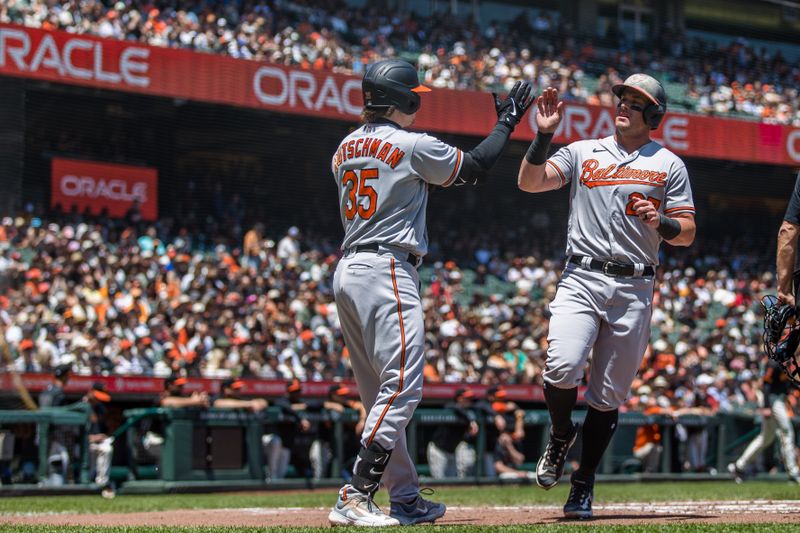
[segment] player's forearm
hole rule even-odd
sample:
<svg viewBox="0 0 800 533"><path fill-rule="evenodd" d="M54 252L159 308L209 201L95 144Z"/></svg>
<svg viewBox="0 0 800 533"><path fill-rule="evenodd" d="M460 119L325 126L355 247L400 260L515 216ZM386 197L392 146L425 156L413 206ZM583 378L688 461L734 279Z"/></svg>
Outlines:
<svg viewBox="0 0 800 533"><path fill-rule="evenodd" d="M526 192L536 193L551 190L546 185L546 164L534 165L523 159L518 175L518 188Z"/></svg>
<svg viewBox="0 0 800 533"><path fill-rule="evenodd" d="M219 399L214 402L213 407L217 408L228 409L248 409L252 407L253 404L254 403L248 400L226 399Z"/></svg>
<svg viewBox="0 0 800 533"><path fill-rule="evenodd" d="M797 249L798 233L798 226L790 222L784 220L779 230L777 238L777 252L776 256L778 284L778 290L783 293L788 294L792 293L792 274L794 267Z"/></svg>
<svg viewBox="0 0 800 533"><path fill-rule="evenodd" d="M201 400L194 398L170 397L171 398L166 398L161 402L161 406L167 408L201 407L206 405Z"/></svg>
<svg viewBox="0 0 800 533"><path fill-rule="evenodd" d="M692 244L696 235L696 225L694 220L686 218L672 218L680 224L680 232L675 238L665 241L674 246L688 246Z"/></svg>
<svg viewBox="0 0 800 533"><path fill-rule="evenodd" d="M505 148L512 131L510 127L500 122L498 122L493 129L481 143L470 151L465 153L461 169L458 178L461 183L467 183L476 184L482 182L487 177L488 173L497 161Z"/></svg>

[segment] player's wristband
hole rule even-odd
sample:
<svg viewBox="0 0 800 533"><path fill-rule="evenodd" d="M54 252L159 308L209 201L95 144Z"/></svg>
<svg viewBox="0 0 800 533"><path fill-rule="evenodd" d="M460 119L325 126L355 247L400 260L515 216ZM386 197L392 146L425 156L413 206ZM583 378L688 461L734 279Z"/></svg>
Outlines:
<svg viewBox="0 0 800 533"><path fill-rule="evenodd" d="M525 157L527 161L533 165L541 165L546 162L553 133L543 133L539 132L536 135L527 152Z"/></svg>
<svg viewBox="0 0 800 533"><path fill-rule="evenodd" d="M678 220L673 219L661 214L659 216L660 223L656 230L665 240L671 240L678 236L681 232L681 226Z"/></svg>

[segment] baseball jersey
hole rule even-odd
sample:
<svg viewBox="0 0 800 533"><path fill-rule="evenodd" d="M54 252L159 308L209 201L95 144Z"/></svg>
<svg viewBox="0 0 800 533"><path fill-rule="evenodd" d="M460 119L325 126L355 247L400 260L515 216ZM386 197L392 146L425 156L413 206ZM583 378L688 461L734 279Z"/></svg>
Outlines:
<svg viewBox="0 0 800 533"><path fill-rule="evenodd" d="M428 185L450 186L459 173L463 159L462 151L428 135L410 132L389 121L365 124L343 139L332 160L332 169L339 193L340 214L345 233L342 248L346 250L355 246L373 243L393 246L423 257L427 252L428 244L426 224L426 210L429 191Z"/></svg>
<svg viewBox="0 0 800 533"><path fill-rule="evenodd" d="M796 225L800 225L800 174L799 172L796 181L784 218L787 221Z"/></svg>
<svg viewBox="0 0 800 533"><path fill-rule="evenodd" d="M680 158L653 140L632 153L625 152L612 135L602 139L577 141L558 150L546 163L558 172L562 186L571 183L566 255L580 255L602 260L611 260L626 263L658 264L658 250L661 238L656 230L645 225L633 210L633 204L639 199L649 199L661 214L670 215L695 212L691 189L686 168Z"/></svg>

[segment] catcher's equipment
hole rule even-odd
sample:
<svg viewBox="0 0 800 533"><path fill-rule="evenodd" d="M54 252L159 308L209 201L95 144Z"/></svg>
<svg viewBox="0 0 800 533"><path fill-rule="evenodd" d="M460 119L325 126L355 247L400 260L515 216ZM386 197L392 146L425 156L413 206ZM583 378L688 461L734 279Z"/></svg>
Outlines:
<svg viewBox="0 0 800 533"><path fill-rule="evenodd" d="M372 109L387 109L392 106L407 114L414 114L420 107L420 98L418 92L430 92L430 88L420 85L417 71L410 63L397 59L389 59L374 63L368 69L362 81L363 102L365 107Z"/></svg>
<svg viewBox="0 0 800 533"><path fill-rule="evenodd" d="M529 83L517 81L508 94L507 99L501 100L496 93L492 93L494 100L495 107L499 122L506 124L513 130L520 121L533 100L531 96L531 87Z"/></svg>
<svg viewBox="0 0 800 533"><path fill-rule="evenodd" d="M761 300L765 310L763 339L766 352L770 358L779 363L794 385L800 387L800 364L796 358L796 352L800 342L800 324L796 308L787 304L780 303L775 295L768 295Z"/></svg>
<svg viewBox="0 0 800 533"><path fill-rule="evenodd" d="M657 129L667 110L667 99L665 91L660 82L654 78L646 74L638 73L630 76L621 84L617 84L612 87L612 90L617 97L621 98L622 94L626 88L632 89L644 95L651 103L642 110L644 120L649 125L651 130Z"/></svg>

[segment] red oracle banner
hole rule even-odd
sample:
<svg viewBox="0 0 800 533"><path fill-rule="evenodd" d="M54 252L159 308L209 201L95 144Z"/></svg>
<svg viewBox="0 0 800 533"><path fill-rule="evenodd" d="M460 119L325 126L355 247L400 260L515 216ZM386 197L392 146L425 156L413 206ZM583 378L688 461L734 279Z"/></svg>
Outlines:
<svg viewBox="0 0 800 533"><path fill-rule="evenodd" d="M99 214L106 208L110 217L123 217L137 199L142 218L149 221L156 220L158 216L158 177L157 170L153 168L78 160L53 158L52 162L51 183L51 208L60 203L63 210L69 212L74 205L82 213L87 207L92 214Z"/></svg>
<svg viewBox="0 0 800 533"><path fill-rule="evenodd" d="M360 79L327 71L312 71L183 50L153 47L127 41L107 40L89 36L0 24L0 74L139 93L254 108L356 122L361 108ZM800 128L742 120L727 119L688 114L668 113L655 137L671 150L683 156L794 166L800 163ZM496 119L490 95L482 92L437 89L425 95L414 127L420 130L482 136L488 133ZM565 116L554 141L561 144L583 139L613 134L614 109L569 103L565 107ZM515 140L532 139L535 129L535 114L530 112L514 133Z"/></svg>

